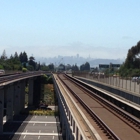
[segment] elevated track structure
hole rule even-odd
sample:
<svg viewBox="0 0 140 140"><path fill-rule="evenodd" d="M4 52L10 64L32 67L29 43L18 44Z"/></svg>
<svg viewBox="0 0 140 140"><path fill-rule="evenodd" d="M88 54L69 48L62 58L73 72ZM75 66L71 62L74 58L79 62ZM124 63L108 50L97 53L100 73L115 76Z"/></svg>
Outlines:
<svg viewBox="0 0 140 140"><path fill-rule="evenodd" d="M139 139L140 135L140 107L136 105L123 100L114 96L103 89L97 87L80 80L77 78L65 74L59 73L61 74L55 74L49 73L53 78L54 85L55 91L57 97L60 123L62 136L64 140L105 140L109 139L118 140L126 140ZM40 83L41 83L40 76L47 73L39 71L39 72L19 73L12 75L6 75L0 77L0 133L3 134L3 121L4 111L6 111L6 122L13 121L13 116L19 114L21 110L25 108L25 86L27 83L29 88L28 105L30 106L34 106L38 105L39 101L41 87Z"/></svg>
<svg viewBox="0 0 140 140"><path fill-rule="evenodd" d="M79 128L84 128L83 130L74 132L76 131L74 130L79 130L78 127L78 121L75 121L76 115L75 117L75 112L71 112L66 101L64 105L66 109L62 109L65 110L67 121L62 120L64 121L61 122L63 127L62 128L67 130L65 127L66 122L69 122L72 126L71 131L69 129L69 133L70 135L70 131L75 133L69 136L74 136L74 134L76 134L76 138L85 139L111 139L115 140L124 139L124 140L128 139L132 140L133 139L138 139L140 135L140 122L139 118L132 115L112 103L111 103L102 97L98 95L101 90L98 91L87 84L84 83L80 81L69 76L63 75L64 74L59 74L56 81L58 80L61 84L66 91L65 92L62 91L63 95L60 96L66 96L66 92L67 90L67 94L69 94L74 102L79 108L77 112L81 113L80 112L81 109L82 114L80 115L81 119L80 119L82 124L91 124L89 126L85 125L86 126L82 126ZM139 113L140 109L136 107L136 108L133 109L138 113ZM83 136L82 135L87 132L88 132L88 134ZM64 116L60 116L61 119ZM74 106L73 102L72 105ZM61 85L60 88L62 88ZM60 115L62 114L61 112Z"/></svg>

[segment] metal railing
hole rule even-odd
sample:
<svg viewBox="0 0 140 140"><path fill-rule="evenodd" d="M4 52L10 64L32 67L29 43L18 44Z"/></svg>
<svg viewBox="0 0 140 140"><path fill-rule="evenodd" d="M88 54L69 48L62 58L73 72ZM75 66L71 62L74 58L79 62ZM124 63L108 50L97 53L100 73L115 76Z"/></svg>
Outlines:
<svg viewBox="0 0 140 140"><path fill-rule="evenodd" d="M126 90L130 92L136 93L136 94L140 95L140 84L137 84L137 82L132 80L132 77L122 77L124 78L117 76L112 76L98 75L90 74L87 72L75 72L74 71L73 76L77 76L85 78L99 82L106 84L110 86L112 86L116 87L120 89Z"/></svg>

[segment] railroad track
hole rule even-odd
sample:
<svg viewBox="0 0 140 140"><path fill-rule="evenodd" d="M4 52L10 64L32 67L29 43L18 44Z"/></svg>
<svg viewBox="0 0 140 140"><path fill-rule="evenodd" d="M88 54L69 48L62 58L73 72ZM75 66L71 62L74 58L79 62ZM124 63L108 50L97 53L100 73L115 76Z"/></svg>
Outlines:
<svg viewBox="0 0 140 140"><path fill-rule="evenodd" d="M92 118L92 122L90 119L91 125L92 123L94 127L95 125L95 121L97 125L96 127L99 131L99 136L100 134L103 139L124 140L136 140L140 138L140 120L127 113L123 110L117 107L116 106L95 94L91 91L73 80L73 81L64 75L60 74L58 76L63 83L76 99L83 107L86 111L89 116L89 113ZM99 129L100 127L100 131Z"/></svg>
<svg viewBox="0 0 140 140"><path fill-rule="evenodd" d="M18 73L6 75L1 75L0 78L0 84L4 83L5 82L9 82L13 80L18 80L16 79L24 78L22 79L32 76L36 76L44 73L45 72L40 72L36 71L38 72L30 72L22 73Z"/></svg>

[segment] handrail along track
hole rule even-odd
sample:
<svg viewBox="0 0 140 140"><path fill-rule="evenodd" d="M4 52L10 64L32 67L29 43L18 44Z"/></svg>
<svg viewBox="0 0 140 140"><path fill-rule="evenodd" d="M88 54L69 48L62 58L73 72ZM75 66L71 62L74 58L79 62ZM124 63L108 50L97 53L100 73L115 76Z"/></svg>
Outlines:
<svg viewBox="0 0 140 140"><path fill-rule="evenodd" d="M83 106L93 118L98 124L106 133L109 137L110 138L114 140L120 140L120 139L106 124L95 114L96 113L92 111L88 106L89 105L85 105L87 104L80 98L66 85L63 80L61 80L61 79L58 75L59 78L65 86L66 86L75 97Z"/></svg>
<svg viewBox="0 0 140 140"><path fill-rule="evenodd" d="M140 120L139 120L136 118L135 118L131 115L126 112L113 104L106 100L102 97L98 96L100 95L95 94L90 90L78 83L74 80L71 78L69 78L66 74L65 76L77 85L88 92L91 96L93 96L97 99L99 100L104 104L113 110L113 111L109 110L114 114L113 112L114 111L119 114L119 115L116 115L115 113L115 115L121 119L123 121L133 128L133 129L139 133L140 133ZM125 119L123 119L120 117L119 116L120 115L124 117L123 118ZM126 122L128 121L131 123ZM127 121L124 120L126 119Z"/></svg>
<svg viewBox="0 0 140 140"><path fill-rule="evenodd" d="M84 90L90 94L90 96L94 96L95 100L98 102L99 99L102 103L100 104L102 105L108 110L112 113L117 117L120 119L130 127L134 129L134 130L140 134L140 123L139 119L136 118L131 115L118 107L106 100L98 95L94 93L90 90L87 88L85 88L83 82L81 86L81 84L79 84L80 82L78 81L79 83L78 83L74 81L76 81L75 78L73 81L73 78L66 75L65 74L66 78L67 78L77 85L78 86L79 86ZM86 109L86 111L87 109L92 116L92 114L90 108L88 109L89 108L85 105L81 99L79 101L79 98L66 84L62 81L72 93L82 105L84 104L84 106ZM108 133L110 131L104 130ZM106 105L103 105L104 103Z"/></svg>

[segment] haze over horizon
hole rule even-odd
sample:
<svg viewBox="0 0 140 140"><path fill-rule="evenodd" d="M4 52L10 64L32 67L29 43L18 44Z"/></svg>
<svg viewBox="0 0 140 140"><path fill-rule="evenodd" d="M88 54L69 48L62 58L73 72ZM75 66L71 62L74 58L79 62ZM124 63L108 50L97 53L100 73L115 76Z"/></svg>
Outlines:
<svg viewBox="0 0 140 140"><path fill-rule="evenodd" d="M4 49L8 56L17 52L18 54L25 51L29 56L40 57L45 57L45 58L61 56L75 56L78 54L83 57L86 58L90 56L91 58L114 59L125 59L127 55L128 50L133 46L135 46L140 39L139 36L140 30L139 26L140 24L140 20L139 15L140 11L139 4L140 6L140 1L136 0L121 1L121 0L116 1L104 0L99 1L93 0L83 1L85 0L73 0L69 1L61 0L57 1L57 0L39 0L20 0L22 1L14 0L10 1L4 0L0 2L0 49L1 55Z"/></svg>

